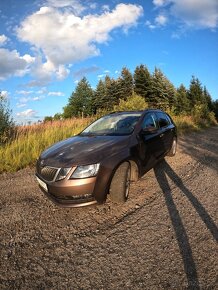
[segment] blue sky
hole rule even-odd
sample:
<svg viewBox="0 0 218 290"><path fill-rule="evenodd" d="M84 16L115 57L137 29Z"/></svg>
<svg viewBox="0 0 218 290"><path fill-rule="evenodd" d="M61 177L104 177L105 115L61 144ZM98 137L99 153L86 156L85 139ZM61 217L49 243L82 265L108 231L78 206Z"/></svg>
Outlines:
<svg viewBox="0 0 218 290"><path fill-rule="evenodd" d="M15 120L19 123L34 122L46 116L61 112L78 81L85 75L94 89L99 79L107 74L117 79L122 68L126 66L133 72L137 65L145 64L152 73L155 67L159 67L177 88L182 82L187 88L192 75L198 77L202 84L206 86L213 99L218 99L218 0L142 0L134 1L56 0L38 0L34 1L20 0L0 0L0 91L9 101Z"/></svg>

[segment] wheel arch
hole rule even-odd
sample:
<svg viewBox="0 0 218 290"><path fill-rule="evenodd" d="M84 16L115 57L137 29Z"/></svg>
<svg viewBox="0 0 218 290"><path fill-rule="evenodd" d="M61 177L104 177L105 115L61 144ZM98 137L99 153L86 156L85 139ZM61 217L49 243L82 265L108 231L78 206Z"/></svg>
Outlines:
<svg viewBox="0 0 218 290"><path fill-rule="evenodd" d="M101 177L100 182L98 178L94 191L94 195L96 199L99 203L105 202L109 193L109 190L112 179L117 169L122 163L127 162L130 164L131 176L131 181L137 181L139 178L139 168L137 162L128 154L123 153L122 156L120 155L113 156L112 158L105 160L105 161L101 169L102 170L101 175ZM102 183L103 178L104 182Z"/></svg>

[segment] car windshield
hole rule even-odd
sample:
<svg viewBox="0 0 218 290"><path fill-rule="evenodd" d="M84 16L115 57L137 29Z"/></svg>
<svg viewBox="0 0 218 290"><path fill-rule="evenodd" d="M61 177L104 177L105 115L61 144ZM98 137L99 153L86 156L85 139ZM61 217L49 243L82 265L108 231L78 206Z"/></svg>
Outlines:
<svg viewBox="0 0 218 290"><path fill-rule="evenodd" d="M113 114L107 115L97 120L89 126L83 131L82 131L80 135L128 135L132 133L136 124L138 121L142 113L140 112L135 112L137 113L133 113Z"/></svg>

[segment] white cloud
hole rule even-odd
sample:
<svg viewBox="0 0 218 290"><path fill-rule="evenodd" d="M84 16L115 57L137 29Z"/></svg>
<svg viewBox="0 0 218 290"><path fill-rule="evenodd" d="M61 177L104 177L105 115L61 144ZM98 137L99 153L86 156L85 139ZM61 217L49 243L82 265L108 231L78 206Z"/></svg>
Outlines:
<svg viewBox="0 0 218 290"><path fill-rule="evenodd" d="M36 111L31 109L27 109L27 110L20 112L16 114L18 118L19 117L23 117L21 118L30 117L38 117L36 116L37 112Z"/></svg>
<svg viewBox="0 0 218 290"><path fill-rule="evenodd" d="M56 75L57 79L62 79L68 75L69 71L65 66L85 59L89 57L96 56L101 53L96 45L110 41L110 32L115 29L121 28L126 31L132 26L136 25L139 18L143 13L143 7L131 4L118 4L113 11L104 11L101 15L93 14L95 15L78 16L71 8L59 9L63 5L79 3L78 1L63 0L65 1L50 0L46 3L50 6L41 7L40 10L27 17L20 25L17 29L17 35L20 40L28 43L35 48L35 51L41 51L44 55L38 55L37 64L32 74L41 80L51 80L51 76Z"/></svg>
<svg viewBox="0 0 218 290"><path fill-rule="evenodd" d="M162 14L159 14L155 19L156 24L162 26L166 25L167 21L168 20L166 16Z"/></svg>
<svg viewBox="0 0 218 290"><path fill-rule="evenodd" d="M0 46L1 46L5 45L8 40L8 38L3 34L1 35L0 36Z"/></svg>
<svg viewBox="0 0 218 290"><path fill-rule="evenodd" d="M79 1L75 0L47 0L47 6L51 7L60 8L67 8L65 7L71 8L71 9L74 13L75 14L79 15L80 14L86 9Z"/></svg>
<svg viewBox="0 0 218 290"><path fill-rule="evenodd" d="M0 92L2 97L5 99L7 99L9 95L9 92L8 91L4 91L4 90Z"/></svg>
<svg viewBox="0 0 218 290"><path fill-rule="evenodd" d="M26 87L32 87L30 88L35 87L41 87L47 85L47 84L50 79L50 77L48 81L48 79L44 79L40 78L40 80L32 80L25 84L23 85Z"/></svg>
<svg viewBox="0 0 218 290"><path fill-rule="evenodd" d="M169 0L153 0L153 4L158 7L164 6L168 1Z"/></svg>
<svg viewBox="0 0 218 290"><path fill-rule="evenodd" d="M89 8L94 10L95 9L96 9L98 5L96 4L98 3L90 3Z"/></svg>
<svg viewBox="0 0 218 290"><path fill-rule="evenodd" d="M10 51L8 49L0 48L0 79L4 79L9 77L13 75L19 76L23 76L26 72L27 73L30 66L35 60L35 58L34 58L29 55L20 56L20 55L16 50Z"/></svg>
<svg viewBox="0 0 218 290"><path fill-rule="evenodd" d="M107 11L111 10L110 9L109 5L103 5L102 8L103 10Z"/></svg>
<svg viewBox="0 0 218 290"><path fill-rule="evenodd" d="M161 12L165 11L164 12L173 17L185 28L204 29L202 28L214 29L218 27L218 1L216 0L158 0L153 0L153 3L157 9L161 7Z"/></svg>
<svg viewBox="0 0 218 290"><path fill-rule="evenodd" d="M62 92L55 91L57 92L53 91L55 92L50 92L49 91L48 96L64 96L64 93Z"/></svg>
<svg viewBox="0 0 218 290"><path fill-rule="evenodd" d="M26 106L26 104L21 103L17 103L16 106L18 108L22 108Z"/></svg>
<svg viewBox="0 0 218 290"><path fill-rule="evenodd" d="M46 97L42 95L42 96L27 97L22 97L19 99L19 103L22 104L32 101L37 101L41 100L45 98Z"/></svg>
<svg viewBox="0 0 218 290"><path fill-rule="evenodd" d="M43 94L48 90L45 88L43 88L39 90L34 93L40 94Z"/></svg>
<svg viewBox="0 0 218 290"><path fill-rule="evenodd" d="M210 28L212 29L217 27L218 25L218 1L216 0L185 0L181 1L177 0L173 0L172 2L173 4L171 8L171 13L176 17L183 21L185 25L189 27L198 28Z"/></svg>
<svg viewBox="0 0 218 290"><path fill-rule="evenodd" d="M100 74L96 77L99 79L100 79L106 76L106 74Z"/></svg>
<svg viewBox="0 0 218 290"><path fill-rule="evenodd" d="M76 78L80 78L88 74L96 72L99 70L100 70L100 68L94 65L89 67L84 67L74 72L73 73L73 77Z"/></svg>
<svg viewBox="0 0 218 290"><path fill-rule="evenodd" d="M70 71L71 70L67 69L64 65L59 65L57 70L56 71L57 79L62 80L64 79L69 75Z"/></svg>
<svg viewBox="0 0 218 290"><path fill-rule="evenodd" d="M147 26L152 30L156 28L156 25L152 24L151 22L147 20L145 23L146 27Z"/></svg>
<svg viewBox="0 0 218 290"><path fill-rule="evenodd" d="M29 97L23 97L19 99L19 102L22 103L26 103L32 99Z"/></svg>
<svg viewBox="0 0 218 290"><path fill-rule="evenodd" d="M39 101L45 98L45 96L36 96L30 99L33 101Z"/></svg>
<svg viewBox="0 0 218 290"><path fill-rule="evenodd" d="M16 94L28 95L33 93L33 91L19 90L20 91L16 91Z"/></svg>

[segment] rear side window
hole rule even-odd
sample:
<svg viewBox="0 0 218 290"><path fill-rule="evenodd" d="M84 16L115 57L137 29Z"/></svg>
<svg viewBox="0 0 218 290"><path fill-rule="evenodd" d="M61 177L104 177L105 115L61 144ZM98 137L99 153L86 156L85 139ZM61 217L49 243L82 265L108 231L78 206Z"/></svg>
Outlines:
<svg viewBox="0 0 218 290"><path fill-rule="evenodd" d="M142 123L142 129L149 128L157 128L157 122L156 117L154 113L150 113L146 115Z"/></svg>
<svg viewBox="0 0 218 290"><path fill-rule="evenodd" d="M160 128L165 127L169 125L171 123L169 118L165 113L159 112L158 111L157 116L159 124L159 126Z"/></svg>

